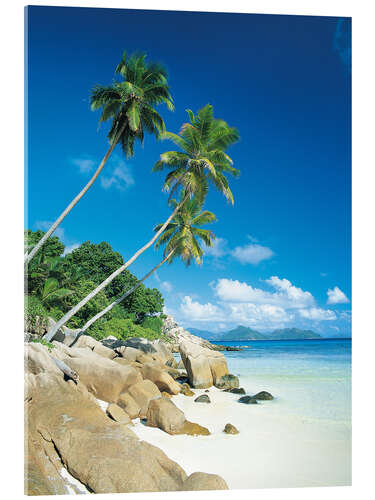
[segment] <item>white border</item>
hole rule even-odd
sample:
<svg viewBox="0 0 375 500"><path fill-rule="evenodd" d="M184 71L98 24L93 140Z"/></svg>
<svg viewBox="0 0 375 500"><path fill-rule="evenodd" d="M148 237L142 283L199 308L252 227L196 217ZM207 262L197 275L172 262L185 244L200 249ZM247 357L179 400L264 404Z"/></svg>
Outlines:
<svg viewBox="0 0 375 500"><path fill-rule="evenodd" d="M374 44L373 9L371 2L283 0L242 1L234 0L230 2L207 0L161 0L129 2L112 0L100 1L35 1L31 5L71 6L179 10L342 16L353 17L353 168L354 242L353 246L354 348L354 399L353 488L331 488L259 490L235 490L228 492L196 492L193 497L200 498L305 499L331 499L334 495L343 500L350 498L369 498L373 489L374 412L370 410L373 396L374 321L373 316L375 294L373 290L375 280L374 269L374 172L375 166L373 149L374 137ZM1 470L4 474L1 484L2 495L6 498L19 498L23 496L23 407L21 403L23 381L22 350L22 304L23 196L22 187L23 175L23 8L26 3L20 0L2 3L0 36L2 37L1 116L0 120L2 145L0 196L2 220L1 293L1 336L2 358L1 398L3 402L2 423ZM164 498L163 494L127 494L126 500L150 498L157 500ZM188 498L189 493L167 494L170 499Z"/></svg>

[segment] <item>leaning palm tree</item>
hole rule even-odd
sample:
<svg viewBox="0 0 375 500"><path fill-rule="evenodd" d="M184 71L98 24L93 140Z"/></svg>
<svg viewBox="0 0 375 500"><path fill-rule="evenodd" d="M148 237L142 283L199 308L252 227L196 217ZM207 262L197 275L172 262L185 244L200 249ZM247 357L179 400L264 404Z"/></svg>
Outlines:
<svg viewBox="0 0 375 500"><path fill-rule="evenodd" d="M215 186L224 194L227 199L233 203L233 197L225 175L227 172L237 176L239 171L232 166L232 161L225 151L227 147L237 141L239 137L236 129L228 126L224 120L213 119L212 106L208 105L198 112L196 118L190 110L191 127L186 124L181 128L180 135L167 133L166 138L171 138L176 142L181 139L180 146L191 153L191 158L188 153L172 152L165 153L170 160L161 158L153 169L159 170L163 168L164 163L174 169L167 176L164 186L165 190L172 189L171 194L181 187L183 188L184 196L174 209L172 213L160 227L154 236L125 263L115 271L60 319L47 334L45 338L50 342L61 327L72 317L90 300L136 260L146 250L156 241L188 199L194 196L203 204L208 188L208 180L212 180ZM193 146L194 141L201 147L200 152L201 156L194 153ZM192 135L191 143L185 137L189 128ZM174 168L177 161L178 167Z"/></svg>
<svg viewBox="0 0 375 500"><path fill-rule="evenodd" d="M186 110L191 122L183 124L179 134L165 132L161 135L162 139L168 139L174 142L182 151L171 151L161 154L160 159L155 165L153 171L161 171L166 167L171 169L165 180L164 191L170 191L170 198L179 185L192 192L203 201L208 193L208 181L212 182L219 191L224 194L227 200L233 204L233 197L225 174L239 176L239 170L234 168L232 159L225 152L228 147L238 141L239 137L237 129L229 126L224 120L214 118L212 105L207 104L195 114L190 110Z"/></svg>
<svg viewBox="0 0 375 500"><path fill-rule="evenodd" d="M102 110L99 123L112 120L112 124L108 136L110 146L97 169L87 184L71 202L30 252L25 254L25 265L29 262L91 186L99 175L117 144L121 144L122 149L128 158L134 155L134 144L137 139L143 143L145 130L157 137L165 128L164 121L154 107L164 102L170 110L174 109L169 89L166 70L160 65L153 63L147 64L145 60L145 54L139 54L133 55L127 59L125 51L121 61L115 70L120 79L109 86L96 85L91 92L91 110Z"/></svg>
<svg viewBox="0 0 375 500"><path fill-rule="evenodd" d="M198 264L202 264L203 251L198 240L202 240L206 247L211 247L216 237L212 231L204 229L201 226L212 223L216 221L216 216L211 212L206 210L202 212L202 202L195 197L184 204L182 208L168 225L156 244L156 248L165 245L163 260L158 264L131 288L88 321L77 334L81 335L95 322L130 295L151 275L167 261L170 265L174 259L180 257L188 267L194 259ZM170 203L175 207L180 204L173 198ZM156 233L164 225L159 223L155 228ZM180 202L185 198L185 192L181 192L180 198Z"/></svg>

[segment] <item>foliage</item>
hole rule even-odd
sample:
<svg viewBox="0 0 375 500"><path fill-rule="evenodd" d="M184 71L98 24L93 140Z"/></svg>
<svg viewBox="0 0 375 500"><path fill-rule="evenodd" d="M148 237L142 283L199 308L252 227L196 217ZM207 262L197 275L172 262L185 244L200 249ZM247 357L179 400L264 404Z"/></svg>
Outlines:
<svg viewBox="0 0 375 500"><path fill-rule="evenodd" d="M170 191L170 198L176 189L181 186L191 195L195 195L202 203L207 197L209 180L233 205L233 197L225 174L230 174L237 177L240 171L234 168L232 159L225 153L226 149L239 140L239 135L237 129L229 126L224 120L214 118L212 105L207 104L195 115L191 110L187 110L191 122L183 124L179 133L164 132L161 137L170 140L182 150L180 151L169 151L161 154L160 159L154 166L153 171L159 171L168 168L172 171L167 175L164 185L164 190Z"/></svg>
<svg viewBox="0 0 375 500"><path fill-rule="evenodd" d="M134 155L134 144L137 139L143 144L145 130L157 137L165 128L164 121L154 107L163 103L167 105L168 109L173 110L174 106L169 89L166 70L162 65L154 63L146 63L146 54L134 54L128 58L124 51L122 59L116 69L117 79L109 86L98 85L93 88L91 94L91 110L101 109L100 122L112 121L108 137L111 143L116 139L120 131L122 131L119 141L123 150L128 158Z"/></svg>
<svg viewBox="0 0 375 500"><path fill-rule="evenodd" d="M39 326L47 325L48 313L46 309L38 297L31 295L26 295L24 301L24 310L25 320L29 328L34 330L37 326L37 318L39 318L38 325Z"/></svg>
<svg viewBox="0 0 375 500"><path fill-rule="evenodd" d="M86 331L97 340L100 340L109 336L113 336L120 340L125 340L132 337L140 337L153 340L165 337L151 328L146 328L140 325L134 323L129 319L123 319L113 318L108 321L100 323L94 328L95 324Z"/></svg>
<svg viewBox="0 0 375 500"><path fill-rule="evenodd" d="M54 347L55 349L55 346L51 343L43 339L33 339L32 342L35 343L39 343L48 347L49 352L51 352Z"/></svg>
<svg viewBox="0 0 375 500"><path fill-rule="evenodd" d="M148 316L142 321L141 326L144 328L150 329L154 331L159 335L161 334L163 323L162 319L158 316Z"/></svg>
<svg viewBox="0 0 375 500"><path fill-rule="evenodd" d="M173 255L168 259L168 263L179 257L184 261L188 267L193 259L199 264L202 264L203 251L200 245L200 239L208 247L212 246L215 236L213 232L202 228L202 224L209 224L217 221L216 217L213 213L206 210L202 211L203 202L195 196L190 200L185 201L181 208L162 234L156 244L156 248L165 245L164 256L168 256L173 250ZM171 204L175 207L185 198L186 192L182 190L180 196L180 201L171 200ZM162 224L155 226L155 231L159 230Z"/></svg>
<svg viewBox="0 0 375 500"><path fill-rule="evenodd" d="M121 254L113 250L111 246L105 242L94 244L87 241L71 253L65 256L60 255L65 249L56 236L47 240L45 245L29 264L26 275L27 301L25 301L25 316L29 325L36 326L36 316L40 318L38 325L50 316L56 321L62 318L65 313L74 305L82 299L124 262ZM137 326L150 316L158 314L163 310L164 302L161 293L156 289L149 289L142 284L131 296L115 307L100 321L93 325L90 330L96 338L103 338L103 325L112 319L128 320ZM107 287L90 300L66 325L71 328L80 328L92 317L137 283L138 279L130 271L126 270ZM31 241L36 241L44 234L40 231L34 232L30 230L26 232ZM145 335L151 335L146 328Z"/></svg>
<svg viewBox="0 0 375 500"><path fill-rule="evenodd" d="M42 259L45 257L57 257L63 254L65 247L63 243L59 239L57 236L51 236L44 244L39 252L42 254ZM29 230L25 230L24 233L25 248L25 252L30 251L35 244L44 236L45 232L39 230L35 231Z"/></svg>

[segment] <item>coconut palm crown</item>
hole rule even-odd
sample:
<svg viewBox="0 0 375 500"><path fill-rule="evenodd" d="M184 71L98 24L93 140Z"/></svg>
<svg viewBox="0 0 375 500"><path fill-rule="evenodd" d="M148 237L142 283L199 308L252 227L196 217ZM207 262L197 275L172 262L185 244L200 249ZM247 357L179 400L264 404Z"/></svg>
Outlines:
<svg viewBox="0 0 375 500"><path fill-rule="evenodd" d="M172 263L175 258L181 258L188 267L194 259L198 264L202 264L204 253L200 245L201 240L207 247L211 247L216 237L211 230L203 229L201 226L215 222L218 218L211 212L206 210L202 211L203 202L196 197L186 200L173 219L166 228L155 245L156 249L165 244L164 257L173 252L168 259L168 264ZM179 206L180 201L173 199L170 202L173 207ZM181 200L185 198L186 194L185 189L180 192ZM155 232L159 230L162 224L159 224L154 228Z"/></svg>
<svg viewBox="0 0 375 500"><path fill-rule="evenodd" d="M182 151L169 151L161 154L160 159L154 166L153 171L159 171L168 168L172 169L166 178L163 189L170 192L170 197L179 186L183 186L187 192L195 195L200 200L204 201L208 191L208 184L210 180L229 202L234 203L233 195L229 187L226 174L230 174L236 177L239 175L239 170L233 167L233 161L225 152L227 148L239 140L239 134L236 128L230 126L223 120L214 118L212 105L208 104L194 114L191 110L187 110L191 122L183 124L178 135L167 131L161 134L161 138L173 141Z"/></svg>
<svg viewBox="0 0 375 500"><path fill-rule="evenodd" d="M166 129L163 119L154 107L163 103L167 105L168 109L175 110L167 80L167 73L164 67L157 63L146 63L146 54L134 54L128 58L125 51L121 61L114 72L120 77L109 86L96 85L91 92L91 110L102 110L99 122L113 121L108 136L111 143L115 141L120 143L127 157L133 156L135 139L139 139L143 145L145 130L157 137Z"/></svg>

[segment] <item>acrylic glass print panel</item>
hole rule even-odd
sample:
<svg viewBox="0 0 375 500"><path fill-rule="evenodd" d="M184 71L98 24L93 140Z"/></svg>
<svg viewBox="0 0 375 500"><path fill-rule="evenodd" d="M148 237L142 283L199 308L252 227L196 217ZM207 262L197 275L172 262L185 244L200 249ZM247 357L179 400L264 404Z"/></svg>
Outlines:
<svg viewBox="0 0 375 500"><path fill-rule="evenodd" d="M25 494L38 495L332 486L351 485L351 19L331 17L46 7L27 7L26 11L27 167L27 215L25 225L25 415L26 419Z"/></svg>

